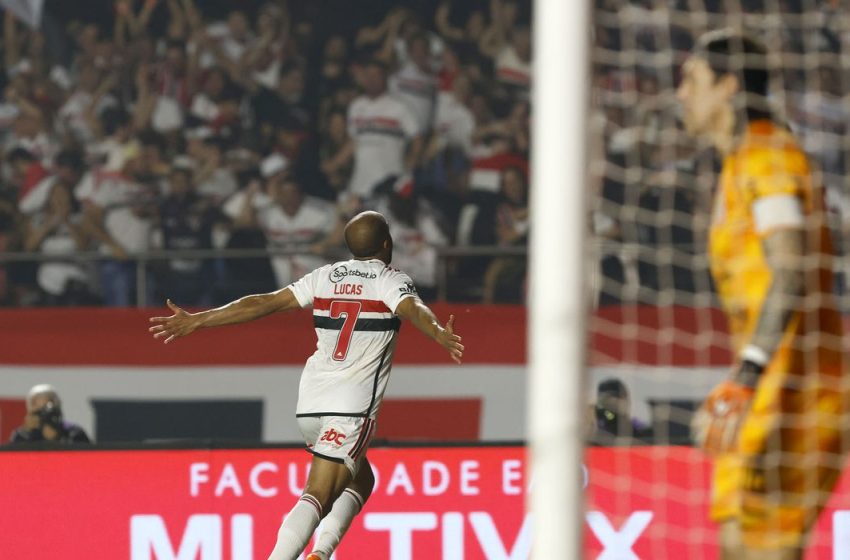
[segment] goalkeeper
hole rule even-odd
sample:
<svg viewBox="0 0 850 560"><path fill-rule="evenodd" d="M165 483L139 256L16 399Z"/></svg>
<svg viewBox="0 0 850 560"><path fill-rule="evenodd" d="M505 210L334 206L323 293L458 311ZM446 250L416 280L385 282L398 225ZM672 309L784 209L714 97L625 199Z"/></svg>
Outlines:
<svg viewBox="0 0 850 560"><path fill-rule="evenodd" d="M769 560L802 560L808 534L842 471L847 436L848 382L842 361L842 325L831 294L833 254L821 190L807 159L790 132L773 115L767 103L769 75L765 49L757 40L723 29L704 35L683 67L681 83L677 91L687 132L711 142L724 159L714 200L708 251L712 275L727 318L737 359L729 377L714 388L695 416L693 429L697 443L715 459L710 516L720 524L722 559Z"/></svg>

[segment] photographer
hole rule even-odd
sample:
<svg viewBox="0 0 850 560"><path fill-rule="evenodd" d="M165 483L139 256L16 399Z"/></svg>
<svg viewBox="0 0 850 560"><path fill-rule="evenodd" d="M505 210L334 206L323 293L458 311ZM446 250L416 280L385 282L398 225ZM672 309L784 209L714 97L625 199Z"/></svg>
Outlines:
<svg viewBox="0 0 850 560"><path fill-rule="evenodd" d="M595 422L595 431L591 437L591 442L600 445L630 445L651 442L653 437L652 429L639 420L633 417L631 413L631 401L627 388L621 380L614 378L609 378L600 382L597 388L597 400L594 408Z"/></svg>
<svg viewBox="0 0 850 560"><path fill-rule="evenodd" d="M27 414L25 418L24 425L16 429L11 436L11 443L59 442L64 443L90 443L90 439L81 427L63 419L61 407L61 400L53 387L46 384L35 385L29 392L27 399Z"/></svg>

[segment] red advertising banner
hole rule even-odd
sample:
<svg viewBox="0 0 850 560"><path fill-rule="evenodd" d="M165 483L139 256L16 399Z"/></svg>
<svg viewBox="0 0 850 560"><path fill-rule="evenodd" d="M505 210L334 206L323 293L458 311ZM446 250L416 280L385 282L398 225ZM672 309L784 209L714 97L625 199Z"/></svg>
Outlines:
<svg viewBox="0 0 850 560"><path fill-rule="evenodd" d="M0 558L14 560L24 559L237 560L264 559L271 550L279 523L302 490L310 456L298 449L254 449L250 450L189 450L10 452L0 454ZM338 560L370 558L399 560L526 559L531 547L531 518L524 510L524 496L530 482L524 470L525 452L522 447L378 448L369 452L378 475L375 492L335 555ZM697 450L675 447L595 448L588 451L587 559L716 559L715 529L706 516L710 467ZM850 482L846 476L828 509L822 514L807 560L850 560Z"/></svg>

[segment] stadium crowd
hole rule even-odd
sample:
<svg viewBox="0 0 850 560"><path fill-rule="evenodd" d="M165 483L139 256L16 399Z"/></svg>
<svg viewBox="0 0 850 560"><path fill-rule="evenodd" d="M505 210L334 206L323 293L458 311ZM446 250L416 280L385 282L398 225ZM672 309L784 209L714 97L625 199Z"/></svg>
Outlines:
<svg viewBox="0 0 850 560"><path fill-rule="evenodd" d="M242 293L275 289L340 253L340 225L359 208L376 208L391 217L396 244L395 264L411 273L424 296L470 301L521 302L525 291L525 259L509 249L525 247L528 225L529 88L531 83L530 2L515 0L421 0L399 9L387 0L356 7L337 0L309 2L204 2L202 11L196 0L95 0L86 14L48 2L41 30L33 30L5 11L0 76L0 253L43 253L51 261L0 261L0 301L3 305L134 304L139 277L134 256L157 250L270 248L288 253L268 258L159 259L146 262L144 301L153 302L167 295L187 305L225 302ZM848 144L847 62L850 22L838 1L783 0L766 6L762 0L595 0L591 130L595 139L592 228L599 252L598 302L656 301L660 292L685 305L712 292L704 251L712 185L719 163L709 151L683 136L674 98L681 63L702 31L730 24L756 30L769 45L781 70L773 100L823 172L837 240L850 235L850 199L846 176ZM502 256L438 257L440 250L455 245L509 248ZM81 251L101 253L97 262L62 258Z"/></svg>
<svg viewBox="0 0 850 560"><path fill-rule="evenodd" d="M390 2L376 2L367 7L331 0L312 2L199 2L195 0L102 0L83 11L48 1L41 27L34 30L8 11L4 12L0 82L0 253L41 253L48 261L0 260L0 305L134 305L143 279L145 302L160 302L166 296L183 305L212 305L245 293L274 290L334 257L342 246L341 225L360 208L376 208L389 217L395 242L395 265L409 272L426 298L437 296L438 250L449 245L525 246L528 224L528 171L531 59L528 5L514 0L419 2L395 9ZM451 300L520 302L524 295L525 259L516 253L449 260ZM254 249L266 247L287 252L270 258L171 258L148 261L141 279L135 257L157 250ZM91 261L72 258L83 252L101 256Z"/></svg>
<svg viewBox="0 0 850 560"><path fill-rule="evenodd" d="M656 304L661 296L666 303L705 305L712 292L705 253L711 197L720 163L713 149L693 142L683 134L675 93L683 63L696 40L705 31L727 27L748 29L768 45L776 71L771 89L772 103L819 167L832 219L834 239L840 241L850 235L850 185L847 180L849 108L850 26L846 2L827 0L782 0L773 3L760 0L596 0L592 84L595 109L590 128L602 140L596 148L597 165L592 226L596 237L601 240L599 304L633 301ZM847 272L838 270L839 290L843 291Z"/></svg>

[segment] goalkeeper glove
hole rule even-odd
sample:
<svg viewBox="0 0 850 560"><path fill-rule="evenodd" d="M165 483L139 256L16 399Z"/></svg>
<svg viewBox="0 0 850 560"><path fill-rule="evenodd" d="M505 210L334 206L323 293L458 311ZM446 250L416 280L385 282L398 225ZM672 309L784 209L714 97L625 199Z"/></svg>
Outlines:
<svg viewBox="0 0 850 560"><path fill-rule="evenodd" d="M692 424L692 431L696 445L710 455L717 455L733 451L737 444L740 427L750 407L750 403L755 391L755 385L764 368L746 359L730 378L717 385L711 392L695 415Z"/></svg>

